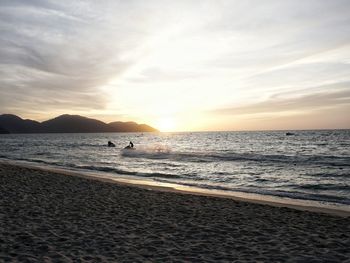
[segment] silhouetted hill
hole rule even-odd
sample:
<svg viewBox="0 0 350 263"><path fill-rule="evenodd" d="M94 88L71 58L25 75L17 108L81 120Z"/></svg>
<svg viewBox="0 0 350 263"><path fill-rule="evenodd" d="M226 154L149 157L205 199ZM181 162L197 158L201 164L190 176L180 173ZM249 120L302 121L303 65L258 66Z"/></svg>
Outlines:
<svg viewBox="0 0 350 263"><path fill-rule="evenodd" d="M47 133L82 133L105 132L112 132L112 129L105 123L98 120L92 119L77 115L70 115L66 114L47 121L41 123L43 131Z"/></svg>
<svg viewBox="0 0 350 263"><path fill-rule="evenodd" d="M152 132L156 131L154 128L148 125L144 124L138 124L134 122L120 122L119 121L115 122L109 123L109 126L115 129L119 130L123 132L131 132L135 130L141 130L145 132Z"/></svg>
<svg viewBox="0 0 350 263"><path fill-rule="evenodd" d="M9 114L2 114L4 115L0 115L0 126L4 129L8 131L10 133L33 133L40 132L40 123L32 120L24 120L19 117L15 115Z"/></svg>
<svg viewBox="0 0 350 263"><path fill-rule="evenodd" d="M0 128L0 134L8 134L9 132L1 127Z"/></svg>
<svg viewBox="0 0 350 263"><path fill-rule="evenodd" d="M30 120L24 120L15 115L7 114L0 115L0 134L2 130L8 133L87 133L110 132L153 132L157 130L145 124L138 124L134 122L114 122L107 124L101 121L77 115L71 115L65 114L41 123Z"/></svg>

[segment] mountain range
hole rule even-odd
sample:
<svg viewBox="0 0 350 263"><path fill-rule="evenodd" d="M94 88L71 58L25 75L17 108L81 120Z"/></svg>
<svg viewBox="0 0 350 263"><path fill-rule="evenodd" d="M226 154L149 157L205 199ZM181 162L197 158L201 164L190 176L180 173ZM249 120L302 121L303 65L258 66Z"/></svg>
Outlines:
<svg viewBox="0 0 350 263"><path fill-rule="evenodd" d="M134 122L122 122L118 121L109 123L105 123L101 121L77 115L71 115L65 114L49 120L42 122L27 119L23 119L13 114L2 114L0 117L0 134L13 133L93 133L116 132L157 132L158 130L146 124L138 124Z"/></svg>

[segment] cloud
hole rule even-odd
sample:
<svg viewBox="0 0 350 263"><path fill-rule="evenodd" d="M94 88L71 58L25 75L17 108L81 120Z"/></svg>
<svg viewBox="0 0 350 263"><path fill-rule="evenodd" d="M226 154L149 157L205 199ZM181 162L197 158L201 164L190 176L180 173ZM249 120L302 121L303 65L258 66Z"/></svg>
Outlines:
<svg viewBox="0 0 350 263"><path fill-rule="evenodd" d="M104 1L100 3L93 1L56 2L52 1L30 0L0 1L0 95L1 99L0 112L23 108L22 112L68 109L68 111L97 109L105 110L109 102L110 92L118 92L117 88L107 93L104 88L110 81L120 78L124 72L140 60L142 56L147 55L147 43L153 38L173 25L178 18L177 11L181 6L186 7L185 3L174 4L170 2L161 4L157 1L150 1L146 4L141 1Z"/></svg>
<svg viewBox="0 0 350 263"><path fill-rule="evenodd" d="M89 3L82 1L77 1L71 4L55 4L49 1L1 1L0 6L0 92L1 102L0 111L9 111L15 108L24 108L28 111L41 109L43 111L67 108L71 111L77 109L102 109L106 107L108 94L103 93L100 87L107 83L112 78L117 77L131 65L133 61L122 58L125 50L130 51L137 46L137 41L126 46L125 42L131 40L120 34L116 26L105 19L99 9L93 10ZM136 36L136 40L142 36Z"/></svg>
<svg viewBox="0 0 350 263"><path fill-rule="evenodd" d="M313 87L309 88L307 93L300 92L296 94L291 92L287 93L277 93L263 101L248 105L234 107L224 108L212 111L211 113L223 115L256 115L273 114L278 115L289 112L293 114L298 114L308 112L342 107L343 106L350 106L350 82L345 83L339 83L318 87ZM311 95L309 90L315 91ZM338 90L333 91L331 90L337 88Z"/></svg>
<svg viewBox="0 0 350 263"><path fill-rule="evenodd" d="M227 36L225 41L229 41L231 48L227 50L226 56L222 56L213 61L208 61L208 65L210 64L225 68L236 68L240 69L244 68L253 72L287 64L314 55L338 48L344 45L348 45L350 40L349 16L350 4L348 1L309 1L305 2L297 1L265 1L264 4L256 4L256 1L239 1L237 6L234 4L221 10L221 18L211 25L210 29L218 36ZM344 55L348 55L348 49Z"/></svg>
<svg viewBox="0 0 350 263"><path fill-rule="evenodd" d="M27 115L34 114L53 115L57 112L82 112L97 116L119 114L126 116L130 112L139 119L147 112L152 116L165 106L172 105L173 111L194 111L201 112L212 108L218 114L251 114L261 112L283 112L295 110L309 111L330 107L339 107L350 101L339 98L348 95L350 79L350 3L346 0L312 0L308 1L294 0L267 0L262 4L259 0L189 1L134 0L130 1L97 1L5 0L0 2L0 112L9 112Z"/></svg>

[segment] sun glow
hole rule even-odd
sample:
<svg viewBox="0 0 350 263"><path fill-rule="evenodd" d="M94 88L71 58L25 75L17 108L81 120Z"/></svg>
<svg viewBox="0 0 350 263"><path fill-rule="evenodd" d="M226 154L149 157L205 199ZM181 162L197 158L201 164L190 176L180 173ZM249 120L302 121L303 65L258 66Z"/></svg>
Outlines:
<svg viewBox="0 0 350 263"><path fill-rule="evenodd" d="M157 128L162 132L169 132L174 131L176 126L175 121L173 118L169 117L165 117L160 119L159 119L156 125Z"/></svg>

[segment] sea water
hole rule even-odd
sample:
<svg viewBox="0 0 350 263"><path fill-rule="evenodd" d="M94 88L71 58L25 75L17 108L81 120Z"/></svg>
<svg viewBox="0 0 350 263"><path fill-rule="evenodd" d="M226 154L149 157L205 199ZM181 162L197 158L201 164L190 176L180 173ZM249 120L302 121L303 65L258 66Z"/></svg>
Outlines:
<svg viewBox="0 0 350 263"><path fill-rule="evenodd" d="M76 170L97 171L118 177L125 175L148 178L154 181L167 182L209 189L216 189L299 199L345 205L350 205L350 130L324 130L322 131L294 131L289 137L285 131L228 132L147 133L60 134L18 134L0 135L0 158L4 159L19 160ZM127 150L123 149L131 141L135 144L135 150ZM114 142L116 147L107 147L108 140Z"/></svg>

